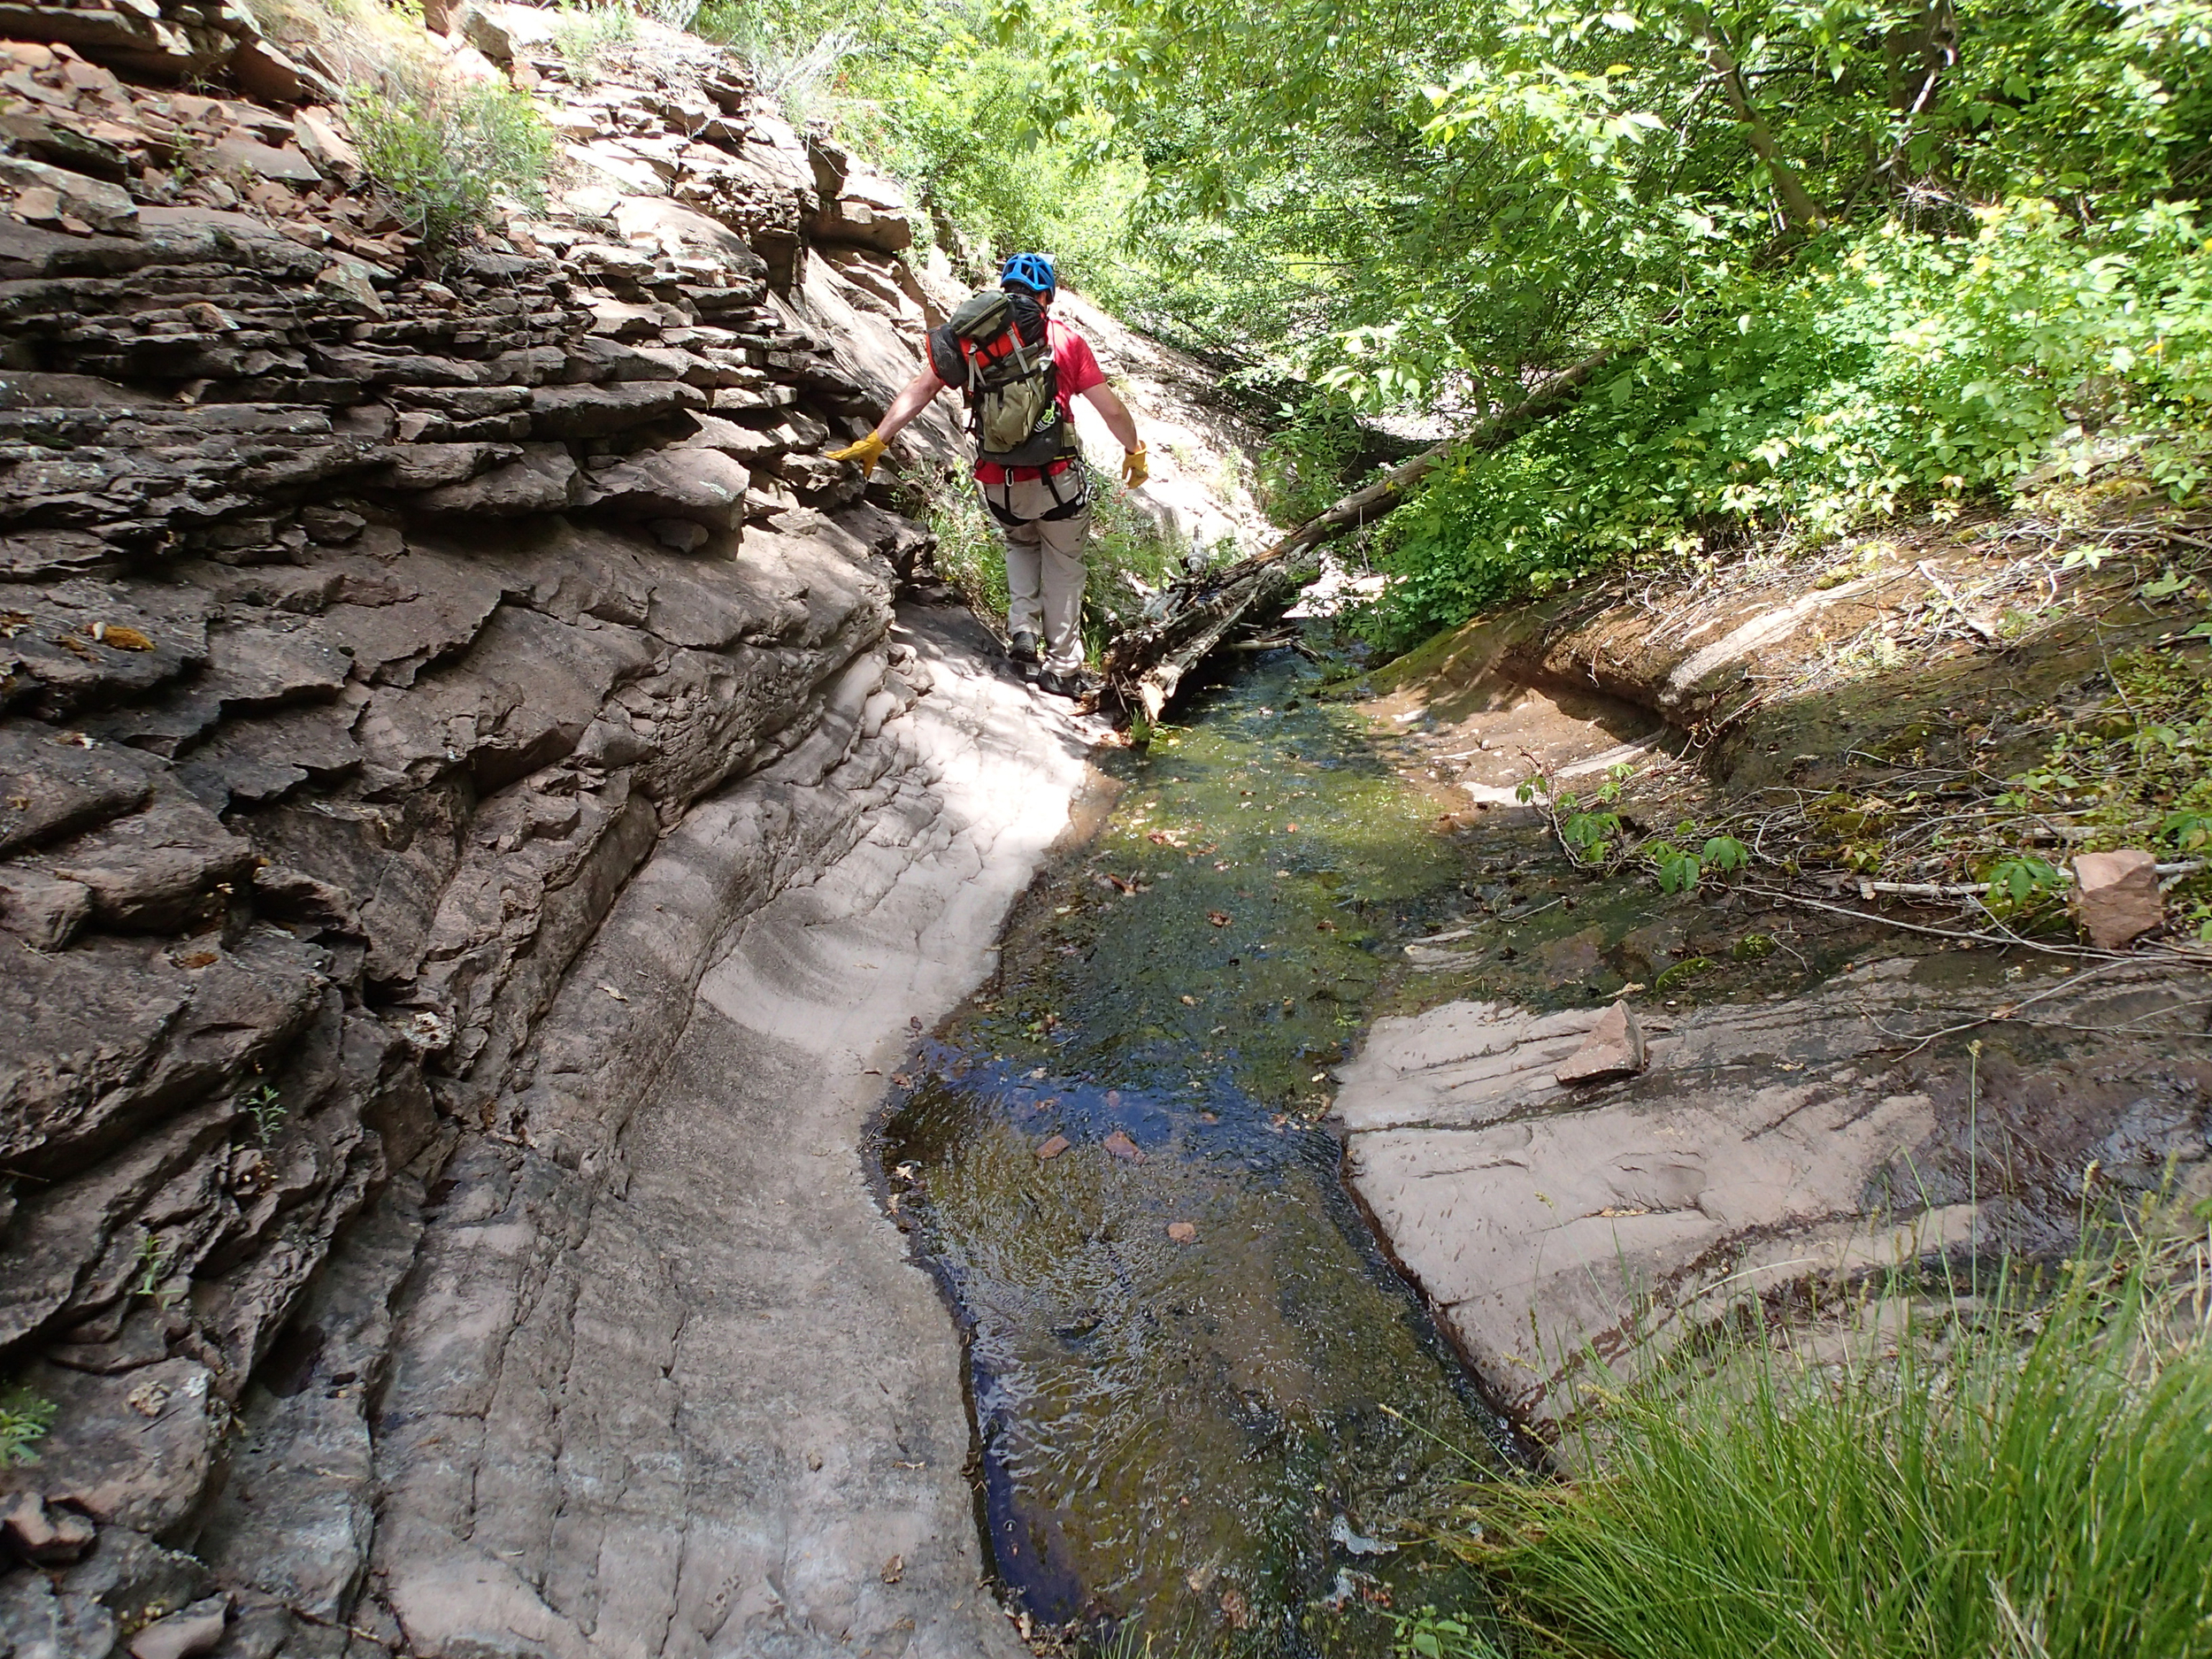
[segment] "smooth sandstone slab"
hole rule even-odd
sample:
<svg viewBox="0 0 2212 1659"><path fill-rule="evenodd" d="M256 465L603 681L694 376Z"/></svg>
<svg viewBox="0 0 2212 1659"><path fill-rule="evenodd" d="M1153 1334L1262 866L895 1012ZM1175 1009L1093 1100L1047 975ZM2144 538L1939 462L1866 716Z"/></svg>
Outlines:
<svg viewBox="0 0 2212 1659"><path fill-rule="evenodd" d="M427 1656L902 1653L912 1659L1012 1659L1020 1650L979 1577L957 1337L933 1286L870 1193L859 1144L913 1030L940 1018L990 969L1001 919L1060 830L1084 774L1085 735L987 666L974 624L938 614L895 637L920 654L889 675L864 657L833 688L818 733L772 766L692 812L638 873L568 979L532 1088L496 1108L521 1144L476 1143L456 1156L404 1298L376 1455L380 1502L374 1565L412 1652Z"/></svg>
<svg viewBox="0 0 2212 1659"><path fill-rule="evenodd" d="M1676 1307L1748 1265L1772 1237L1816 1234L1829 1256L1890 1227L1866 1202L1877 1178L1901 1166L1935 1125L1928 1098L1878 1083L1881 1025L1908 1002L1907 963L1855 972L1803 1002L1696 1010L1667 1026L1652 1021L1643 1076L1570 1090L1557 1076L1610 1010L1537 1015L1494 1004L1453 1002L1416 1018L1379 1021L1365 1051L1345 1069L1338 1111L1349 1132L1351 1181L1493 1394L1517 1414L1542 1422L1557 1411L1554 1387L1587 1343L1614 1348L1643 1300Z"/></svg>

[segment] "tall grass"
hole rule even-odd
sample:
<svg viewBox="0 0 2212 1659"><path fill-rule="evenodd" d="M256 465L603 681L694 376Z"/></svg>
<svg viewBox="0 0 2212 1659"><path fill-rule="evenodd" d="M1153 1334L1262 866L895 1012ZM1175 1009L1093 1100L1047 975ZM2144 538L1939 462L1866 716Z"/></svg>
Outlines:
<svg viewBox="0 0 2212 1659"><path fill-rule="evenodd" d="M495 196L503 192L539 203L556 147L550 128L525 94L496 83L467 88L427 80L393 96L364 89L349 99L348 111L362 159L401 222L423 242L434 262L469 234L490 226Z"/></svg>
<svg viewBox="0 0 2212 1659"><path fill-rule="evenodd" d="M732 48L750 65L760 96L772 100L786 119L798 128L834 104L832 93L842 65L861 49L862 36L856 28L831 25L810 11L799 19L780 0L707 0L695 9L692 27L702 36Z"/></svg>
<svg viewBox="0 0 2212 1659"><path fill-rule="evenodd" d="M597 75L603 55L611 50L634 44L638 37L638 17L627 4L568 4L565 0L557 10L552 27L551 40L573 79L588 80Z"/></svg>
<svg viewBox="0 0 2212 1659"><path fill-rule="evenodd" d="M1842 1359L1819 1363L1755 1339L1723 1360L1621 1386L1579 1440L1586 1477L1562 1486L1515 1485L1483 1494L1479 1525L1455 1542L1498 1577L1521 1655L1602 1655L1604 1659L2193 1659L2212 1654L2212 1348L2206 1338L2208 1232L2204 1210L2154 1240L2131 1233L2117 1250L2080 1253L2040 1297L2019 1282L1851 1340Z"/></svg>

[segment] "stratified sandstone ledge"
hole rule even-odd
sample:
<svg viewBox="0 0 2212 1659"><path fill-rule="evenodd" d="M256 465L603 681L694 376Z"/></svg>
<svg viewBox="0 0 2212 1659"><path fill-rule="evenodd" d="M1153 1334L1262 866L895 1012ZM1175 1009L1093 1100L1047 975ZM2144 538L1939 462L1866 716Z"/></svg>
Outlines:
<svg viewBox="0 0 2212 1659"><path fill-rule="evenodd" d="M1348 1139L1349 1178L1387 1241L1498 1403L1545 1433L1572 1412L1586 1353L1616 1362L1639 1329L1666 1344L1753 1299L1969 1248L2049 1248L2067 1238L2092 1159L2104 1181L2138 1191L2159 1187L2172 1158L2200 1185L2208 1166L2202 1094L2210 1067L2158 1033L2200 1018L2189 985L2156 963L2101 972L2062 1000L2045 987L2058 1029L1988 1025L1972 1101L1959 1058L1966 1035L1916 1050L1916 1035L1994 1016L2022 1001L2021 987L1953 958L1921 956L1860 966L1802 997L1644 1015L1648 1069L1628 1079L1572 1088L1555 1075L1603 1015L1597 1008L1541 1015L1492 1002L1452 1002L1414 1018L1378 1021L1361 1056L1345 1066L1336 1109Z"/></svg>
<svg viewBox="0 0 2212 1659"><path fill-rule="evenodd" d="M938 781L952 762L914 734L931 674L892 633L894 592L929 541L820 450L866 428L913 366L926 313L896 188L754 106L741 65L662 30L586 89L532 62L533 13L509 14L513 73L539 82L570 155L549 204L429 274L363 180L324 69L273 49L234 8L124 0L110 7L0 7L0 1375L58 1408L40 1462L0 1471L0 1654L306 1653L410 1645L380 1585L462 1551L475 1520L427 1545L419 1496L450 1454L412 1402L449 1426L477 1411L432 1302L447 1265L481 1311L511 1291L476 1351L557 1419L565 1375L512 1357L582 1313L541 1294L583 1245L608 1249L609 1344L641 1362L679 1351L664 1229L622 1255L625 1125L654 1095L694 1017L693 991L753 917L871 844L915 863L991 838ZM534 1651L615 1621L557 1541L526 1587L545 1628L421 1616L419 1651ZM590 1437L653 1456L586 1412L560 1455L487 1439L482 1512L553 1507ZM948 1328L926 1282L887 1277L903 1355L943 1348L911 1406L965 1446ZM886 1632L972 1600L973 1536L941 1526L914 1549L909 1607L872 1597ZM1042 843L980 883L919 1012L985 960L973 933ZM905 1494L925 1510L965 1516L958 1455L949 1450ZM770 1616L757 1585L743 1615L835 1642L826 1590ZM988 1645L995 1617L971 1612L930 1640L949 1653ZM693 1517L680 1482L639 1524L675 1538ZM649 1415L672 1386L657 1364L621 1385ZM942 418L916 428L909 453L951 453ZM1063 731L1049 751L1069 787L1081 741ZM511 1203L528 1240L480 1225ZM463 19L495 47L503 7Z"/></svg>

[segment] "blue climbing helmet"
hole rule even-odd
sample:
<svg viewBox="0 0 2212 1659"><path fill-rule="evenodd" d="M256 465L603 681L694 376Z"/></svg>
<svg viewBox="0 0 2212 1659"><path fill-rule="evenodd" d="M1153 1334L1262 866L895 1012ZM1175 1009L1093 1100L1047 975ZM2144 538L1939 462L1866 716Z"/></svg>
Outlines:
<svg viewBox="0 0 2212 1659"><path fill-rule="evenodd" d="M1048 297L1056 293L1056 273L1053 261L1048 255L1033 252L1021 252L1008 257L1002 270L999 285L1003 288L1023 288L1038 296Z"/></svg>

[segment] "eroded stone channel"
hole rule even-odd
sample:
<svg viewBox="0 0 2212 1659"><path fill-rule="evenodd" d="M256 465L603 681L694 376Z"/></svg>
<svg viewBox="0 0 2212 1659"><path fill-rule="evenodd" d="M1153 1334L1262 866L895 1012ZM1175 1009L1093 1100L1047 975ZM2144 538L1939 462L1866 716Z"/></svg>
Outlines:
<svg viewBox="0 0 2212 1659"><path fill-rule="evenodd" d="M1017 1604L1044 1623L1134 1621L1153 1634L1237 1633L1263 1652L1360 1654L1386 1647L1386 1612L1463 1595L1444 1563L1398 1541L1457 1484L1501 1462L1508 1442L1342 1187L1340 1144L1324 1126L1331 1081L1390 956L1463 905L1461 855L1433 830L1437 804L1377 759L1359 716L1312 697L1319 672L1285 652L1194 702L1185 727L1106 763L1120 791L1102 832L1030 900L1008 937L1001 975L927 1042L895 1094L879 1148L890 1204L945 1286L966 1330L989 1547Z"/></svg>

